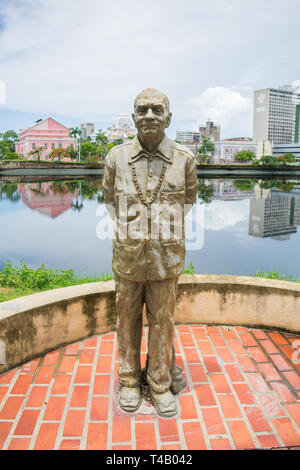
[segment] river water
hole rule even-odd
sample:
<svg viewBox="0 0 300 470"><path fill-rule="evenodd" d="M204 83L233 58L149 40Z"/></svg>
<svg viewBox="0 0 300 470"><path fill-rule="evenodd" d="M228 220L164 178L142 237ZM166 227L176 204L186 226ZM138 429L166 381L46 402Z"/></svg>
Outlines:
<svg viewBox="0 0 300 470"><path fill-rule="evenodd" d="M197 273L252 275L258 270L266 272L272 270L296 277L300 277L300 180L250 179L216 179L200 179L196 205L188 216L186 267L191 261ZM23 261L31 267L38 267L44 262L49 268L72 269L79 275L96 275L104 273L111 273L112 240L104 229L108 219L103 201L102 176L79 179L43 181L37 177L30 181L19 178L0 180L0 269L8 259L15 265Z"/></svg>

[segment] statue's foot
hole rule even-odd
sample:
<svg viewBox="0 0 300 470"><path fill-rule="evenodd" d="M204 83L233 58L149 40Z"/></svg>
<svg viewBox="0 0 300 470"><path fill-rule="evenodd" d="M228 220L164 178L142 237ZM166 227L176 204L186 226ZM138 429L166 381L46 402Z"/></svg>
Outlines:
<svg viewBox="0 0 300 470"><path fill-rule="evenodd" d="M181 377L175 378L172 379L171 387L170 388L173 394L177 394L187 386L186 381L184 377L182 375Z"/></svg>
<svg viewBox="0 0 300 470"><path fill-rule="evenodd" d="M171 372L171 376L172 380L171 384L170 389L173 394L177 394L186 387L187 383L186 384L186 380L182 374L182 370L180 366L176 366ZM146 384L147 382L146 375L147 377L147 369L145 366L142 371L142 378L144 383Z"/></svg>
<svg viewBox="0 0 300 470"><path fill-rule="evenodd" d="M142 400L140 389L139 387L131 387L121 386L119 394L119 405L121 409L127 412L133 412L137 410L141 404Z"/></svg>
<svg viewBox="0 0 300 470"><path fill-rule="evenodd" d="M166 392L162 393L158 393L154 392L150 387L150 392L152 401L158 413L161 417L171 417L175 415L178 411L176 400L172 392L169 390Z"/></svg>
<svg viewBox="0 0 300 470"><path fill-rule="evenodd" d="M171 375L172 379L171 386L170 388L173 394L177 394L187 386L186 381L183 375L182 374L182 370L180 366L176 366L173 370L172 368Z"/></svg>

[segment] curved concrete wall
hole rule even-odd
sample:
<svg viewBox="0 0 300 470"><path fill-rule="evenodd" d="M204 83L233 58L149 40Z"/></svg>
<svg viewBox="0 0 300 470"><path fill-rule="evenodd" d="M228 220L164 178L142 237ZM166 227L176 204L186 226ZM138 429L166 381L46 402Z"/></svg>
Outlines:
<svg viewBox="0 0 300 470"><path fill-rule="evenodd" d="M5 363L0 357L0 374L46 352L90 336L114 330L116 321L115 308L115 287L114 280L58 289L31 295L5 302L0 304L0 343L5 350ZM239 276L209 275L184 275L179 279L177 304L175 323L195 323L250 326L285 330L300 333L300 284L295 283Z"/></svg>

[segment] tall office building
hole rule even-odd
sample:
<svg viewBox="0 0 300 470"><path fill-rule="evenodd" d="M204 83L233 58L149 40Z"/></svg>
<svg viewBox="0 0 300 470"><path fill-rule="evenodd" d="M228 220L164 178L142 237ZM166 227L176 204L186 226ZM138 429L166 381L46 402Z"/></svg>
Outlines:
<svg viewBox="0 0 300 470"><path fill-rule="evenodd" d="M269 141L275 144L287 144L299 142L300 136L300 90L298 87L288 86L282 86L277 89L268 88L254 91L253 127L253 140L258 141Z"/></svg>
<svg viewBox="0 0 300 470"><path fill-rule="evenodd" d="M94 134L95 130L95 125L92 123L85 123L80 125L81 131L81 137L85 140L90 136Z"/></svg>
<svg viewBox="0 0 300 470"><path fill-rule="evenodd" d="M205 137L209 138L213 141L219 141L220 139L220 126L214 125L214 123L212 121L208 120L205 126L201 126L199 127L199 131L201 135L205 135Z"/></svg>

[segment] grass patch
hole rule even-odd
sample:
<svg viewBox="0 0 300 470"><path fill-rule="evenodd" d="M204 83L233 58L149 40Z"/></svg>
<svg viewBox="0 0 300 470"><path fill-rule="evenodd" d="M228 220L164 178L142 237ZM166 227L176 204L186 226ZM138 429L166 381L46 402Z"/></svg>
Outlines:
<svg viewBox="0 0 300 470"><path fill-rule="evenodd" d="M0 302L2 302L16 298L48 290L78 285L95 282L101 282L115 279L112 273L103 273L96 276L79 276L75 274L73 270L49 269L44 263L37 269L30 268L22 261L19 266L13 266L9 259L0 271ZM300 283L300 278L297 279L292 276L287 276L279 272L272 271L268 272L262 272L258 270L254 275L255 277L295 282ZM192 261L184 270L182 274L197 274Z"/></svg>
<svg viewBox="0 0 300 470"><path fill-rule="evenodd" d="M288 275L282 274L279 270L279 272L274 271L274 270L267 272L261 272L258 269L254 275L256 277L270 279L278 280L282 280L287 281L300 283L300 276L299 278L295 278L291 275L287 276Z"/></svg>
<svg viewBox="0 0 300 470"><path fill-rule="evenodd" d="M9 259L0 271L0 302L2 302L16 298L48 290L95 282L101 282L115 279L112 273L102 273L97 276L90 277L86 276L79 276L75 274L73 270L68 270L54 269L47 268L45 264L36 269L29 268L22 260L19 266L13 266ZM196 272L191 262L185 269L183 274L195 274Z"/></svg>
<svg viewBox="0 0 300 470"><path fill-rule="evenodd" d="M114 278L112 274L108 273L104 273L92 277L76 275L73 270L48 269L44 263L39 268L35 269L30 268L22 261L20 266L13 266L9 259L0 271L0 302L12 299L18 297L48 290L77 285L94 282L106 281Z"/></svg>

